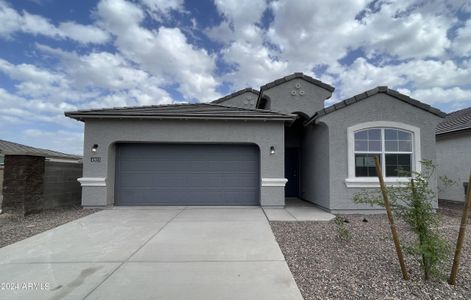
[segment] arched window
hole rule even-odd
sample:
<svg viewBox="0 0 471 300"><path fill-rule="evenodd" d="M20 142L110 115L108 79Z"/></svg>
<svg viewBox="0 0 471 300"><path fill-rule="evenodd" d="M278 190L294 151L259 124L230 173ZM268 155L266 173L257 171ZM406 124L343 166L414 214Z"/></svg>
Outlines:
<svg viewBox="0 0 471 300"><path fill-rule="evenodd" d="M373 156L378 156L383 167L382 169L384 177L410 177L412 169L412 157L413 153L412 144L413 133L411 132L395 128L371 128L369 129L359 130L354 133L355 172L355 177L373 177L377 176Z"/></svg>
<svg viewBox="0 0 471 300"><path fill-rule="evenodd" d="M420 171L420 129L409 125L395 122L382 122L370 122L353 126L348 129L349 166L348 171L347 186L360 187L376 186L378 181L375 168L374 157L378 156L380 160L382 172L386 182L396 183L399 182L407 182L413 171Z"/></svg>
<svg viewBox="0 0 471 300"><path fill-rule="evenodd" d="M263 96L260 100L258 107L260 109L270 110L271 108L271 102L268 96Z"/></svg>

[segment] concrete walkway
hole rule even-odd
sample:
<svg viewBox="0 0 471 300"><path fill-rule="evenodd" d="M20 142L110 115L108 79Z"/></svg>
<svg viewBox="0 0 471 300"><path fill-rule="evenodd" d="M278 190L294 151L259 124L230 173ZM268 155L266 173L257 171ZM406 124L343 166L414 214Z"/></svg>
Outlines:
<svg viewBox="0 0 471 300"><path fill-rule="evenodd" d="M299 291L261 208L197 208L173 207L169 208L135 209L113 209L99 212L0 249L0 299L218 299L303 299Z"/></svg>
<svg viewBox="0 0 471 300"><path fill-rule="evenodd" d="M269 221L329 221L335 218L336 216L323 210L311 203L306 201L301 200L297 198L287 198L285 208L264 208L265 213Z"/></svg>

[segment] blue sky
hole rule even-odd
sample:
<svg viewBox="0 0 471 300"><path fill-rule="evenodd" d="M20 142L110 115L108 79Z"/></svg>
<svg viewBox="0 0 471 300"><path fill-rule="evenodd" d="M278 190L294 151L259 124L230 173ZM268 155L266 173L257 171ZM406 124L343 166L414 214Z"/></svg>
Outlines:
<svg viewBox="0 0 471 300"><path fill-rule="evenodd" d="M39 147L81 154L83 139L83 124L63 117L64 111L88 108L209 101L241 88L250 86L257 89L260 85L294 72L304 72L336 87L333 97L325 105L330 104L379 85L385 85L448 112L471 106L471 5L469 1L417 0L386 1L382 0L299 0L295 1L235 0L194 1L174 0L115 0L81 1L39 0L0 1L0 138Z"/></svg>

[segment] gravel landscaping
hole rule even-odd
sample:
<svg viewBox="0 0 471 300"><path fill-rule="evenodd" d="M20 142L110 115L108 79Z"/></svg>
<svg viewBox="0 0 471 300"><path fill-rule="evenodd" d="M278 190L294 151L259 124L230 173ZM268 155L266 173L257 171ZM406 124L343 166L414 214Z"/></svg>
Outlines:
<svg viewBox="0 0 471 300"><path fill-rule="evenodd" d="M424 282L418 262L412 257L406 255L406 261L412 279L408 282L403 280L391 236L388 221L386 215L349 215L345 216L350 223L345 223L351 235L351 240L347 241L341 240L338 236L335 221L325 222L271 222L272 228L300 290L306 300L311 299L471 299L471 224L468 228L461 261L461 265L456 288L446 284L446 279ZM449 238L452 249L450 258L443 269L445 276L449 276L460 220L459 213L452 214L447 210L448 214L443 214L443 226L440 230ZM402 240L410 240L414 237L404 224L399 224L399 233Z"/></svg>
<svg viewBox="0 0 471 300"><path fill-rule="evenodd" d="M49 210L36 214L32 214L25 217L7 214L0 214L0 248L53 228L93 213L99 211L99 209L66 208L65 208L60 209Z"/></svg>

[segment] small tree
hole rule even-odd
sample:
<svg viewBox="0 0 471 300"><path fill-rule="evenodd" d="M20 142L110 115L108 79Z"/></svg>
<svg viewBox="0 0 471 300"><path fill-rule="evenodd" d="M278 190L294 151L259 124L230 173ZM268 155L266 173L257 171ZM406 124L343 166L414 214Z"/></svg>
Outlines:
<svg viewBox="0 0 471 300"><path fill-rule="evenodd" d="M441 267L449 253L449 247L446 239L441 236L438 230L441 224L440 216L436 213L432 205L435 194L431 187L430 182L433 177L435 167L431 161L422 161L422 172L414 172L410 183L404 186L388 187L387 192L390 199L392 209L400 218L406 222L412 231L416 234L417 238L415 242L405 247L406 251L418 258L424 273L424 279L427 280L432 276L437 277L441 274ZM376 190L364 190L354 195L354 203L367 203L367 204L384 206L380 192Z"/></svg>

